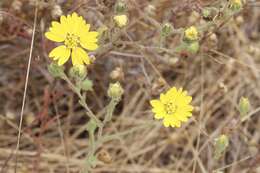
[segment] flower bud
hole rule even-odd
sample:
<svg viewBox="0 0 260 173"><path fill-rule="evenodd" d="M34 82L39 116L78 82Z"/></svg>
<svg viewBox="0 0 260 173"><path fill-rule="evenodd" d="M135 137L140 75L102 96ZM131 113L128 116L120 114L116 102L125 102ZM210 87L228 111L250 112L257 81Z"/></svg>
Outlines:
<svg viewBox="0 0 260 173"><path fill-rule="evenodd" d="M123 80L124 78L124 73L122 69L123 68L117 67L110 73L110 78L114 80Z"/></svg>
<svg viewBox="0 0 260 173"><path fill-rule="evenodd" d="M229 7L233 10L240 10L241 9L243 5L241 0L230 0L229 5Z"/></svg>
<svg viewBox="0 0 260 173"><path fill-rule="evenodd" d="M219 159L228 146L229 144L229 140L228 136L227 136L223 134L224 135L222 135L215 139L214 150L214 155L215 159Z"/></svg>
<svg viewBox="0 0 260 173"><path fill-rule="evenodd" d="M108 96L112 99L117 100L115 101L120 101L121 97L122 96L124 91L119 82L117 82L113 84L110 84L108 91Z"/></svg>
<svg viewBox="0 0 260 173"><path fill-rule="evenodd" d="M161 35L165 37L170 35L173 30L173 26L169 23L164 23L166 24L163 24L161 32Z"/></svg>
<svg viewBox="0 0 260 173"><path fill-rule="evenodd" d="M48 70L50 74L54 77L62 77L64 74L64 67L63 66L59 66L59 65L55 63L51 63L48 67Z"/></svg>
<svg viewBox="0 0 260 173"><path fill-rule="evenodd" d="M144 10L145 10L145 12L149 15L154 16L155 14L156 9L154 5L150 4L146 6Z"/></svg>
<svg viewBox="0 0 260 173"><path fill-rule="evenodd" d="M203 19L208 20L212 20L213 19L215 15L217 15L215 10L213 8L207 7L203 9L202 12Z"/></svg>
<svg viewBox="0 0 260 173"><path fill-rule="evenodd" d="M82 65L77 65L70 68L69 74L72 78L79 79L83 80L86 76L87 75L87 71L86 66Z"/></svg>
<svg viewBox="0 0 260 173"><path fill-rule="evenodd" d="M194 41L196 42L189 43L187 46L187 51L191 53L192 54L196 54L199 50L199 46L200 48L199 43L198 41Z"/></svg>
<svg viewBox="0 0 260 173"><path fill-rule="evenodd" d="M184 31L184 39L188 41L194 41L198 40L199 35L198 37L198 31L196 27L194 26L192 26L188 28Z"/></svg>
<svg viewBox="0 0 260 173"><path fill-rule="evenodd" d="M54 5L52 11L51 9L51 14L54 19L58 18L59 17L63 14L63 12L60 5Z"/></svg>
<svg viewBox="0 0 260 173"><path fill-rule="evenodd" d="M126 11L127 7L124 1L122 0L120 0L116 3L115 8L116 13L124 13Z"/></svg>
<svg viewBox="0 0 260 173"><path fill-rule="evenodd" d="M127 25L128 19L127 15L123 14L124 15L117 15L113 17L114 20L117 26L121 28Z"/></svg>
<svg viewBox="0 0 260 173"><path fill-rule="evenodd" d="M86 91L90 91L93 90L93 82L91 80L87 79L85 79L85 80L81 82L81 88Z"/></svg>
<svg viewBox="0 0 260 173"><path fill-rule="evenodd" d="M22 5L23 5L21 1L19 0L14 0L11 5L12 8L16 11L21 11Z"/></svg>
<svg viewBox="0 0 260 173"><path fill-rule="evenodd" d="M241 118L245 117L248 113L250 109L250 103L248 98L242 97L241 96L239 103L239 110Z"/></svg>
<svg viewBox="0 0 260 173"><path fill-rule="evenodd" d="M102 161L103 163L108 164L112 162L112 158L108 151L103 149L102 150L98 152L97 156L98 160Z"/></svg>

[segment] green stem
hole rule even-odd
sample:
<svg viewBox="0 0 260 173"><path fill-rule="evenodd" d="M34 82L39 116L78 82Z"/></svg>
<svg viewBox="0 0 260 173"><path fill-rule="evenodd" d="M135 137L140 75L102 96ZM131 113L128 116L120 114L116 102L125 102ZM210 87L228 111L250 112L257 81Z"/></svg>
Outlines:
<svg viewBox="0 0 260 173"><path fill-rule="evenodd" d="M103 129L104 125L112 119L113 113L116 106L118 102L116 100L112 99L111 100L107 107L107 112L104 119L101 127L99 127L98 136L98 140L101 139L103 131Z"/></svg>
<svg viewBox="0 0 260 173"><path fill-rule="evenodd" d="M62 76L62 80L63 79L68 83L70 88L77 94L79 98L79 102L81 105L82 106L86 109L87 113L88 116L96 122L98 127L101 127L102 126L102 122L97 118L88 106L85 101L85 97L81 94L80 89L75 86L65 74Z"/></svg>

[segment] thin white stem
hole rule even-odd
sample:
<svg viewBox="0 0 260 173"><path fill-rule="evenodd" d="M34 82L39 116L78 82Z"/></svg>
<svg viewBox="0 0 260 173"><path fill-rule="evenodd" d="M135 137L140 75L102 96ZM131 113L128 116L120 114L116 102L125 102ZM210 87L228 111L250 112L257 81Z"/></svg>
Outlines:
<svg viewBox="0 0 260 173"><path fill-rule="evenodd" d="M38 7L37 6L37 2L36 0L36 5L34 19L34 23L32 36L30 49L28 65L27 66L26 78L25 83L23 95L22 106L20 114L20 118L18 131L17 142L16 148L14 152L15 157L16 156L15 173L16 173L17 163L18 158L17 153L19 149L21 134L22 125L23 121L24 110L25 104L27 93L28 84L29 78L30 70L32 55L34 44L35 33L37 20Z"/></svg>

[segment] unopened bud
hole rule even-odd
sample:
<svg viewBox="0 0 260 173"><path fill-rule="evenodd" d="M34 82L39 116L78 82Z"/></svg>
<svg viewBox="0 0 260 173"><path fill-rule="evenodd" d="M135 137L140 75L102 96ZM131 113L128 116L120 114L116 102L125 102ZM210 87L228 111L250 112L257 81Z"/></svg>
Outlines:
<svg viewBox="0 0 260 173"><path fill-rule="evenodd" d="M215 159L219 159L224 152L228 146L229 144L229 140L228 136L227 136L223 134L224 135L222 135L215 139L214 150L214 155Z"/></svg>
<svg viewBox="0 0 260 173"><path fill-rule="evenodd" d="M52 11L51 9L51 14L54 19L60 17L63 13L63 12L60 5L54 5Z"/></svg>
<svg viewBox="0 0 260 173"><path fill-rule="evenodd" d="M124 91L119 82L117 82L113 84L110 84L108 91L108 96L112 99L117 100L115 101L120 101Z"/></svg>
<svg viewBox="0 0 260 173"><path fill-rule="evenodd" d="M155 11L156 9L154 5L149 4L149 5L145 7L145 12L150 15L153 16L155 15Z"/></svg>
<svg viewBox="0 0 260 173"><path fill-rule="evenodd" d="M81 88L86 91L90 91L93 90L93 82L91 80L87 79L85 79L85 80L81 82Z"/></svg>
<svg viewBox="0 0 260 173"><path fill-rule="evenodd" d="M19 0L14 0L12 3L11 7L16 11L21 11L22 5L23 5L21 1Z"/></svg>
<svg viewBox="0 0 260 173"><path fill-rule="evenodd" d="M173 29L173 27L170 23L166 23L164 24L163 24L161 32L162 36L164 36L164 37L168 36L172 33Z"/></svg>
<svg viewBox="0 0 260 173"><path fill-rule="evenodd" d="M51 63L48 67L48 70L50 74L54 77L62 77L64 74L64 67L63 66L59 66L59 65L55 63Z"/></svg>
<svg viewBox="0 0 260 173"><path fill-rule="evenodd" d="M120 0L116 3L115 8L116 13L124 13L126 11L127 7L124 1L122 0Z"/></svg>
<svg viewBox="0 0 260 173"><path fill-rule="evenodd" d="M117 67L110 73L110 78L114 80L122 80L124 77L124 73L122 69L123 68Z"/></svg>
<svg viewBox="0 0 260 173"><path fill-rule="evenodd" d="M102 150L98 152L97 156L98 160L99 160L105 163L106 164L108 164L112 162L112 158L110 154L109 154L107 150L102 149Z"/></svg>
<svg viewBox="0 0 260 173"><path fill-rule="evenodd" d="M196 42L188 43L187 47L187 51L193 54L196 54L199 50L199 46L200 48L199 43L198 41L194 41Z"/></svg>
<svg viewBox="0 0 260 173"><path fill-rule="evenodd" d="M242 97L241 96L239 103L239 110L241 118L245 117L248 113L250 109L250 103L248 98Z"/></svg>
<svg viewBox="0 0 260 173"><path fill-rule="evenodd" d="M117 15L113 17L115 18L113 18L117 26L121 28L127 25L128 21L128 19L127 15L123 14L124 15Z"/></svg>
<svg viewBox="0 0 260 173"><path fill-rule="evenodd" d="M70 76L74 78L83 80L86 76L87 75L87 71L86 66L82 65L77 65L72 67L71 66L69 73Z"/></svg>

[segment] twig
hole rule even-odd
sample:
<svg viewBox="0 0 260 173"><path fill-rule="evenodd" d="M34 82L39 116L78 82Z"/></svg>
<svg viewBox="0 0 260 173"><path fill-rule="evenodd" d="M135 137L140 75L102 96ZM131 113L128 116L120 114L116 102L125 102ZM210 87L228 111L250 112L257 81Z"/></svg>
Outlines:
<svg viewBox="0 0 260 173"><path fill-rule="evenodd" d="M38 8L38 1L36 1L35 13L34 18L34 23L32 36L30 49L28 65L27 67L26 78L25 83L23 96L22 105L20 116L19 127L18 133L17 142L16 148L14 154L16 156L15 167L15 173L16 173L17 163L18 158L17 153L17 152L19 149L21 134L22 125L23 121L23 117L25 104L27 93L28 84L29 78L30 70L32 55L34 44L35 33L37 20Z"/></svg>

